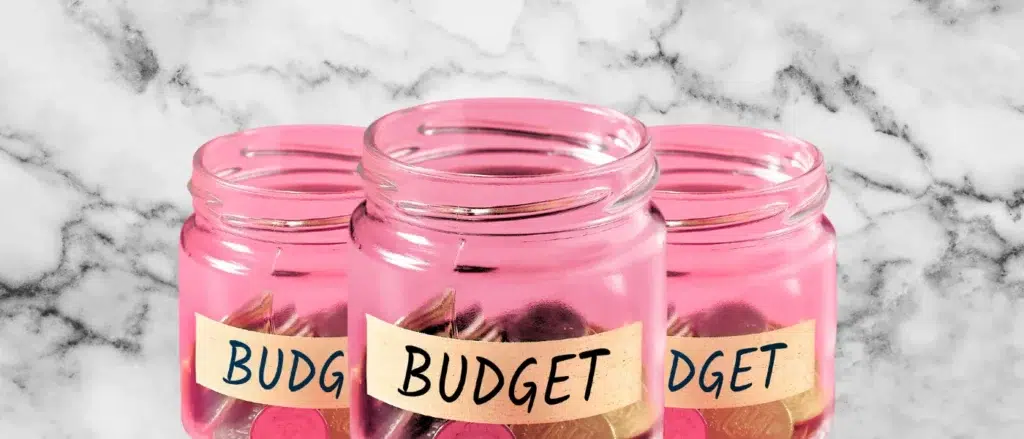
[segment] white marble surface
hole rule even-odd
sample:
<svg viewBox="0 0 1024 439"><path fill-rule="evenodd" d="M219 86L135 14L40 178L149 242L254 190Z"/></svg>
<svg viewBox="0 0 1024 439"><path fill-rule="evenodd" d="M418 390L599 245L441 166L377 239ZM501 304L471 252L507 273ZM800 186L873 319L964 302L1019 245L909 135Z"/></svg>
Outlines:
<svg viewBox="0 0 1024 439"><path fill-rule="evenodd" d="M1024 0L685 0L681 1L345 0L0 0L0 325L0 438L184 438L178 419L175 265L177 229L190 208L185 188L192 151L206 138L245 127L300 122L364 124L383 112L427 100L484 95L534 96L588 101L626 110L651 123L716 122L779 128L814 141L826 152L835 189L828 210L840 233L840 315L836 438L1019 438L1024 430L1024 81Z"/></svg>

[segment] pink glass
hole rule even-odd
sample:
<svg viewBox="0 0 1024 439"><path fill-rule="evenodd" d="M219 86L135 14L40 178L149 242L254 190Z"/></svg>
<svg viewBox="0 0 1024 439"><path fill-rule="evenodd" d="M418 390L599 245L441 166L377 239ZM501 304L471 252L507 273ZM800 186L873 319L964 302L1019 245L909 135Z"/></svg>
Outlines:
<svg viewBox="0 0 1024 439"><path fill-rule="evenodd" d="M309 316L330 310L342 322L332 325L334 329L314 328L307 336L346 336L345 303L348 299L344 268L347 258L349 214L362 199L361 185L355 172L363 129L344 126L282 126L249 130L217 138L202 146L195 154L190 188L195 213L186 220L181 233L179 279L179 330L181 367L182 417L184 426L191 438L249 439L250 423L263 406L229 399L197 385L194 378L195 312L221 322L234 322L234 326L269 326L272 332L280 333L277 323L295 315L301 321ZM255 318L243 323L236 316L267 292L272 293L272 303ZM282 419L283 409L261 423ZM304 416L320 416L315 413L296 411Z"/></svg>
<svg viewBox="0 0 1024 439"><path fill-rule="evenodd" d="M836 247L834 230L823 211L829 192L825 166L820 152L809 143L781 133L747 128L719 126L684 125L651 128L662 172L654 198L665 217L668 231L667 268L669 305L678 316L697 316L725 303L753 305L773 326L788 326L811 319L816 320L815 343L819 384L827 402L821 415L796 426L799 434L812 435L800 429L816 425L827 426L833 407L836 316ZM822 426L819 437L828 434Z"/></svg>
<svg viewBox="0 0 1024 439"><path fill-rule="evenodd" d="M366 314L392 323L433 299L447 287L456 290L455 316L475 307L490 321L503 321L543 302L561 301L595 328L614 329L637 321L643 324L643 359L648 402L660 420L664 355L664 225L649 199L658 172L645 127L635 119L607 109L571 103L524 99L476 99L436 103L395 112L376 121L367 131L365 152L361 165L368 200L353 212L352 290L350 352L353 368L365 359ZM366 396L364 378L353 376L353 438L428 438L443 420L420 419L395 432L392 423L397 409ZM659 420L643 435L633 437L661 437ZM509 341L509 333L502 332L501 341Z"/></svg>

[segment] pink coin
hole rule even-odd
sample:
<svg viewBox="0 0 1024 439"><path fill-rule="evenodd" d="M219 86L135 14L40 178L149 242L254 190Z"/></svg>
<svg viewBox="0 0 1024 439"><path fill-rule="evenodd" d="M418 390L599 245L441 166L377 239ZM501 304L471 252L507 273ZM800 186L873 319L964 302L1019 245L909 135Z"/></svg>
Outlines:
<svg viewBox="0 0 1024 439"><path fill-rule="evenodd" d="M451 421L443 425L433 437L433 439L516 439L512 431L507 427L503 425L485 424L467 423Z"/></svg>
<svg viewBox="0 0 1024 439"><path fill-rule="evenodd" d="M665 439L707 439L707 427L706 422L703 417L697 410L691 409L665 409L664 434Z"/></svg>
<svg viewBox="0 0 1024 439"><path fill-rule="evenodd" d="M329 432L327 423L317 410L276 407L268 407L261 411L253 422L250 432L251 439L329 439Z"/></svg>

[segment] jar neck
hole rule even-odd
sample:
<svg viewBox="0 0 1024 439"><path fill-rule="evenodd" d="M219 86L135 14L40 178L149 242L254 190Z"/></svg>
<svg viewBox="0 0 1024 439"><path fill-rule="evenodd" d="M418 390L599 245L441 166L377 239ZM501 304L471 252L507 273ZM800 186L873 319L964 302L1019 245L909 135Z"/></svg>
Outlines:
<svg viewBox="0 0 1024 439"><path fill-rule="evenodd" d="M342 243L348 240L347 232L351 211L362 199L361 185L355 172L363 129L358 127L319 125L298 125L258 128L215 138L201 147L194 156L192 176L188 186L193 198L193 207L200 226L259 240L286 243Z"/></svg>
<svg viewBox="0 0 1024 439"><path fill-rule="evenodd" d="M808 142L777 132L749 128L707 125L679 125L650 128L662 171L654 199L666 219L669 243L717 244L749 241L785 235L803 226L818 223L830 192L822 155L818 149Z"/></svg>
<svg viewBox="0 0 1024 439"><path fill-rule="evenodd" d="M564 102L528 99L472 99L443 102L415 107L384 116L366 129L366 149L360 167L367 199L368 215L391 218L431 229L471 235L527 235L552 233L597 226L614 220L648 201L657 178L657 165L644 126L639 121L612 110Z"/></svg>

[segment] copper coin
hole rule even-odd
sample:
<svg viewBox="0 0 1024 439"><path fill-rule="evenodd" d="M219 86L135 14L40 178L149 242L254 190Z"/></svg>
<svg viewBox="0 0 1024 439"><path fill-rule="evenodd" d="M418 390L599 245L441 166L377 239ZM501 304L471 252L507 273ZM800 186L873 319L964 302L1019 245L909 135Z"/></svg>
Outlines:
<svg viewBox="0 0 1024 439"><path fill-rule="evenodd" d="M431 437L434 439L515 439L517 438L508 427L504 425L486 424L468 423L451 421L446 423Z"/></svg>
<svg viewBox="0 0 1024 439"><path fill-rule="evenodd" d="M553 423L539 424L518 424L510 426L517 439L619 439L608 420L602 415L577 420Z"/></svg>
<svg viewBox="0 0 1024 439"><path fill-rule="evenodd" d="M264 409L253 422L250 434L252 439L329 439L328 425L319 411L311 409L304 409L277 407L272 406Z"/></svg>
<svg viewBox="0 0 1024 439"><path fill-rule="evenodd" d="M431 334L448 335L451 329L451 325L454 318L455 294L454 289L447 289L444 293L434 298L395 322L397 326L414 331Z"/></svg>
<svg viewBox="0 0 1024 439"><path fill-rule="evenodd" d="M749 304L737 302L730 302L717 305L703 313L694 324L694 331L698 337L720 337L753 334L764 332L768 329L768 322L765 316L758 310Z"/></svg>
<svg viewBox="0 0 1024 439"><path fill-rule="evenodd" d="M680 409L666 408L664 416L664 439L706 439L708 434L706 421L698 410L692 409Z"/></svg>
<svg viewBox="0 0 1024 439"><path fill-rule="evenodd" d="M667 336L690 337L694 336L693 325L695 318L691 316L681 317L676 316L676 318L669 322L667 326Z"/></svg>
<svg viewBox="0 0 1024 439"><path fill-rule="evenodd" d="M260 413L263 407L260 405L247 405L247 409L246 416L227 422L221 424L214 430L213 439L250 439L250 432L252 424L255 419Z"/></svg>
<svg viewBox="0 0 1024 439"><path fill-rule="evenodd" d="M270 328L272 313L272 309L273 293L269 291L264 292L245 303L235 311L225 317L222 321L225 325L262 332L269 332Z"/></svg>
<svg viewBox="0 0 1024 439"><path fill-rule="evenodd" d="M346 407L341 409L323 409L319 410L321 415L327 424L329 432L329 439L349 439L350 435L350 412Z"/></svg>
<svg viewBox="0 0 1024 439"><path fill-rule="evenodd" d="M708 425L708 439L791 439L794 429L792 418L785 405L778 401L758 405L741 407L717 409L706 409L701 411Z"/></svg>
<svg viewBox="0 0 1024 439"><path fill-rule="evenodd" d="M798 425L796 429L793 433L793 439L815 439L819 437L823 437L827 432L827 427L825 424L825 415L820 415L820 416L803 424Z"/></svg>
<svg viewBox="0 0 1024 439"><path fill-rule="evenodd" d="M531 306L520 316L511 325L508 329L508 335L511 342L527 342L559 340L585 336L588 327L584 318L566 304L560 302L550 301L537 303Z"/></svg>
<svg viewBox="0 0 1024 439"><path fill-rule="evenodd" d="M294 304L289 304L273 312L270 319L271 326L271 330L279 333L281 327L282 328L287 327L295 324L299 317Z"/></svg>
<svg viewBox="0 0 1024 439"><path fill-rule="evenodd" d="M340 303L323 310L310 317L314 332L319 337L342 337L347 336L348 309L346 303Z"/></svg>

